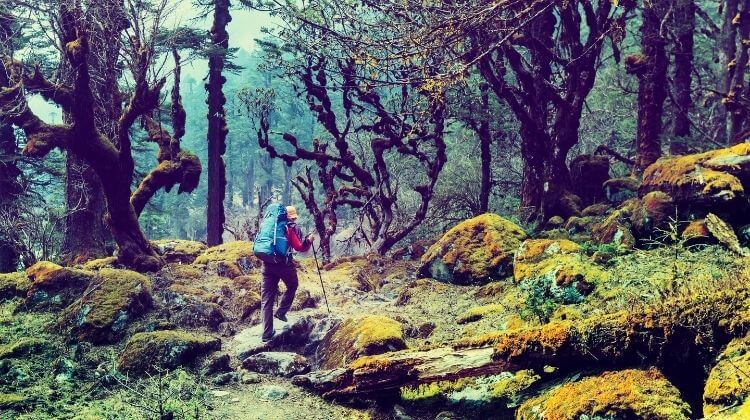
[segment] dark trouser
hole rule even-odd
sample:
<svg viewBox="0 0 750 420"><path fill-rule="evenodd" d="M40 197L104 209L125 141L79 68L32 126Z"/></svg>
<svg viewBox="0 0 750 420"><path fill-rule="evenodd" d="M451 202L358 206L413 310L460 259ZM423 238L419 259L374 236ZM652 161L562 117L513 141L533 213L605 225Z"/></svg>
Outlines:
<svg viewBox="0 0 750 420"><path fill-rule="evenodd" d="M286 289L279 306L277 313L284 316L289 310L292 304L298 284L298 279L295 264L280 263L282 264L263 263L262 274L263 281L261 290L262 308L263 337L267 338L271 336L273 332L273 308L274 302L278 293L278 286L279 280L284 282Z"/></svg>

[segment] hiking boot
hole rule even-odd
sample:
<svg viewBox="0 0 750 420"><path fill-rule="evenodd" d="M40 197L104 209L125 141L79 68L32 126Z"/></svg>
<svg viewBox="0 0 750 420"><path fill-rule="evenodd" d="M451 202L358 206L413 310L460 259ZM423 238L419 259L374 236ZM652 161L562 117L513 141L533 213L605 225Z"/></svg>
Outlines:
<svg viewBox="0 0 750 420"><path fill-rule="evenodd" d="M271 335L268 337L262 337L262 342L266 343L270 341L275 337L276 333L274 330Z"/></svg>
<svg viewBox="0 0 750 420"><path fill-rule="evenodd" d="M274 317L284 322L286 322L288 321L285 315L279 313L275 313Z"/></svg>

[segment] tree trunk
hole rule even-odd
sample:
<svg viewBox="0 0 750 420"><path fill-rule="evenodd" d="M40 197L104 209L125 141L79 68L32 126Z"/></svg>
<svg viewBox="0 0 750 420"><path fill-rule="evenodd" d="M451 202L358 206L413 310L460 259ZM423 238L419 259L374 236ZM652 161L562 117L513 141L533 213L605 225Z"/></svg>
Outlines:
<svg viewBox="0 0 750 420"><path fill-rule="evenodd" d="M224 210L224 203L226 183L226 170L223 156L226 151L226 138L228 131L224 107L226 100L222 90L226 78L222 75L229 45L226 27L232 19L229 12L230 0L214 0L214 19L210 34L213 51L209 56L209 75L206 87L208 94L208 172L207 213L207 242L209 246L214 246L222 243L222 237L225 219Z"/></svg>
<svg viewBox="0 0 750 420"><path fill-rule="evenodd" d="M18 178L21 173L13 159L18 156L18 152L14 132L11 125L0 124L0 157L3 161L0 165L0 209L12 207L18 198L18 194L21 192ZM0 232L0 273L10 272L15 271L18 265L20 256L13 243L5 236L3 232ZM5 77L1 73L0 78Z"/></svg>
<svg viewBox="0 0 750 420"><path fill-rule="evenodd" d="M721 76L717 82L717 90L721 92L728 93L731 88L730 64L735 57L737 49L736 40L736 27L732 22L737 13L739 4L739 0L725 0L723 7L722 24L721 31L717 40L717 46L721 71ZM717 143L728 143L727 119L728 115L726 108L722 105L718 105L715 118L715 131L714 138Z"/></svg>
<svg viewBox="0 0 750 420"><path fill-rule="evenodd" d="M101 185L95 171L82 159L71 153L66 153L65 189L66 211L64 226L64 235L61 252L62 260L67 263L76 264L90 259L102 257L106 254L105 248L108 229L104 222L104 216L106 209Z"/></svg>
<svg viewBox="0 0 750 420"><path fill-rule="evenodd" d="M670 145L670 152L675 155L685 151L684 146L680 144L685 142L685 137L689 137L691 133L689 114L692 107L691 89L694 51L695 13L695 5L694 0L678 0L674 6L673 19L677 39L674 48L674 93L675 105L673 127L674 138Z"/></svg>
<svg viewBox="0 0 750 420"><path fill-rule="evenodd" d="M291 194L292 182L291 184L293 167L282 162L283 169L284 173L284 184L282 192L282 202L286 205L291 205Z"/></svg>
<svg viewBox="0 0 750 420"><path fill-rule="evenodd" d="M477 210L477 215L489 212L489 204L492 188L492 161L491 148L493 140L489 122L485 119L479 123L477 132L480 143L481 178L480 182L479 203L479 207ZM488 86L484 83L480 86L482 105L483 110L488 110L489 106Z"/></svg>
<svg viewBox="0 0 750 420"><path fill-rule="evenodd" d="M666 95L668 59L666 53L666 42L660 32L662 19L664 15L664 0L658 0L642 7L643 20L641 28L641 55L628 57L627 63L629 72L638 76L639 81L637 135L636 144L636 163L634 170L639 174L661 156L661 143L663 108Z"/></svg>
<svg viewBox="0 0 750 420"><path fill-rule="evenodd" d="M249 208L253 207L255 196L255 155L251 154L250 158L248 160L246 167L245 175L242 189L243 193L243 205Z"/></svg>
<svg viewBox="0 0 750 420"><path fill-rule="evenodd" d="M725 103L730 113L730 144L736 144L745 141L746 137L748 114L747 101L750 97L750 93L747 81L748 60L750 59L750 18L750 4L744 2L738 12L739 19L735 26L738 26L738 34L741 41L739 54L735 58L734 65L729 71L731 78L731 86L728 92L728 97Z"/></svg>

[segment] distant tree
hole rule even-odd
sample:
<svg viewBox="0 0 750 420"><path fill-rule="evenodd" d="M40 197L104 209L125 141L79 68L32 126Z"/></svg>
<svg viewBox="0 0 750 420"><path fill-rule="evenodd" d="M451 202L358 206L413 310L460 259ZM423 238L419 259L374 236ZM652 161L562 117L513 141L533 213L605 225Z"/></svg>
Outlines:
<svg viewBox="0 0 750 420"><path fill-rule="evenodd" d="M125 105L113 123L117 127L112 137L98 127L96 117L105 114L97 112L91 71L89 34L95 22L89 20L91 16L80 2L62 1L60 9L62 54L73 72L71 85L49 79L38 67L32 68L7 55L3 57L4 70L10 75L10 87L0 91L0 114L4 120L18 127L25 133L27 142L23 152L29 156L44 157L54 148L62 149L81 158L93 168L101 181L107 204L107 223L119 248L118 258L125 265L141 270L155 270L162 264L162 260L146 239L139 225L137 208L146 189L155 190L180 185L180 192L190 192L197 186L201 163L194 155L180 150L179 142L167 135L153 119L153 113L158 108L161 90L167 78L155 76L154 64L164 40L159 38L164 17L171 11L165 0L156 7L139 3L131 5L123 16L130 20L127 31L112 37L125 41L119 58L128 70L132 86L128 91L117 91L125 99ZM131 194L135 166L131 147L131 131L139 118L159 147L159 165L144 179L135 194ZM57 105L69 116L70 122L56 125L44 122L28 106L27 95L38 94Z"/></svg>

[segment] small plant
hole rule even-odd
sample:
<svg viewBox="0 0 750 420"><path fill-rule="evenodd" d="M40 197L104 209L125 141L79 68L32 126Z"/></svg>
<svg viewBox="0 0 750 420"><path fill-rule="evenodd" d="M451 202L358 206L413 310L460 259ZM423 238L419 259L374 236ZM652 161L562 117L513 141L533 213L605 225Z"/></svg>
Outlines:
<svg viewBox="0 0 750 420"><path fill-rule="evenodd" d="M524 297L523 303L519 313L522 319L527 321L532 319L536 319L541 323L547 323L558 304L546 283L542 278L536 278L522 282L520 286L521 291Z"/></svg>

